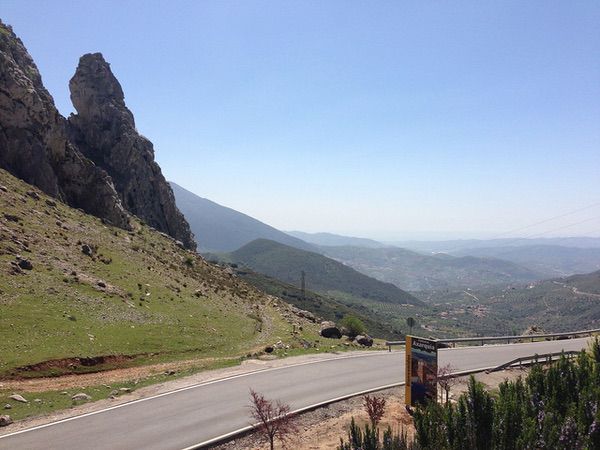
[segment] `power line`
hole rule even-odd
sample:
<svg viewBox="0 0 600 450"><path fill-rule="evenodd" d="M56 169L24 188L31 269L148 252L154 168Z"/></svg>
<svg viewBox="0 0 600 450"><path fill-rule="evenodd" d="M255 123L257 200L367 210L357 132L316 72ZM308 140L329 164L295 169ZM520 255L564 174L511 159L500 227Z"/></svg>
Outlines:
<svg viewBox="0 0 600 450"><path fill-rule="evenodd" d="M596 206L600 206L600 201L598 201L587 205L556 216L551 217L535 223L498 234L485 240L491 240L498 239L503 236L534 227L543 224L562 218L572 215L579 212L587 210ZM523 237L515 238L504 243L505 246L509 246L514 243L523 240L538 237L549 233L581 224L595 219L598 217L592 217L594 218L585 219L579 222L553 229ZM463 248L459 246L453 249L447 250L444 252L450 254Z"/></svg>
<svg viewBox="0 0 600 450"><path fill-rule="evenodd" d="M489 239L496 239L502 236L534 227L535 226L550 222L554 220L568 216L591 208L600 205L600 201L599 201L577 209L570 211L566 213L543 220L529 225L504 232Z"/></svg>

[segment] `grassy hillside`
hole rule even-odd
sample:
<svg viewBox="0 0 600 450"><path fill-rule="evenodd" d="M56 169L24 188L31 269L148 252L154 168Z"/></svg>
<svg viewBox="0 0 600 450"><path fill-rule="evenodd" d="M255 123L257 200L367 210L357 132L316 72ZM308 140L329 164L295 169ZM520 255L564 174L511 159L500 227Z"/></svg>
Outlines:
<svg viewBox="0 0 600 450"><path fill-rule="evenodd" d="M444 254L434 255L427 255L400 248L370 248L343 246L341 247L320 247L322 253L346 264L363 273L379 280L391 283L405 290L416 291L435 289L450 289L499 285L531 281L543 278L541 274L511 262L490 258L478 258L470 256L456 257Z"/></svg>
<svg viewBox="0 0 600 450"><path fill-rule="evenodd" d="M258 239L233 252L229 256L232 261L242 264L256 271L295 285L299 286L302 271L306 272L306 288L316 292L334 295L342 293L358 299L374 300L383 302L400 304L404 303L421 305L420 300L389 283L385 283L360 273L348 266L317 253L305 251L287 246L273 241Z"/></svg>
<svg viewBox="0 0 600 450"><path fill-rule="evenodd" d="M307 250L314 250L313 246L303 241L276 229L247 215L223 206L204 198L200 197L176 184L171 182L171 186L175 196L177 206L184 215L199 242L198 247L201 252L227 252L232 251L256 239L261 238L269 239L295 247Z"/></svg>
<svg viewBox="0 0 600 450"><path fill-rule="evenodd" d="M89 364L96 368L195 357L213 357L244 354L273 341L276 336L288 333L291 326L284 320L276 301L228 273L206 262L196 254L180 248L174 240L137 221L132 232L109 226L92 217L48 197L0 169L0 376L27 374L15 368L26 366L44 373L90 370ZM306 333L316 333L316 329L305 324ZM68 361L64 358L79 358L87 360Z"/></svg>

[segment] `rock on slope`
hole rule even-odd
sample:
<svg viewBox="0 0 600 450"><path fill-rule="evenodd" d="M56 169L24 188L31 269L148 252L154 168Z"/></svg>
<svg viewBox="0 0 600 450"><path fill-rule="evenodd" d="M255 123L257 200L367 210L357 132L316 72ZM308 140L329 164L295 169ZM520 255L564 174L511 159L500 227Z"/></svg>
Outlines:
<svg viewBox="0 0 600 450"><path fill-rule="evenodd" d="M75 74L70 81L71 99L78 113L69 117L70 133L71 137L83 154L109 173L124 205L130 211L156 229L163 231L183 242L187 248L195 248L196 244L187 222L176 206L173 193L154 158L154 151L152 143L136 131L133 114L125 105L122 88L112 72L109 65L100 53L85 54L81 57Z"/></svg>
<svg viewBox="0 0 600 450"><path fill-rule="evenodd" d="M122 228L129 228L129 218L120 201L109 176L80 154L67 138L65 119L59 114L50 95L44 87L38 69L22 43L9 27L0 22L0 165L27 182L36 185L45 192L87 212L103 218Z"/></svg>

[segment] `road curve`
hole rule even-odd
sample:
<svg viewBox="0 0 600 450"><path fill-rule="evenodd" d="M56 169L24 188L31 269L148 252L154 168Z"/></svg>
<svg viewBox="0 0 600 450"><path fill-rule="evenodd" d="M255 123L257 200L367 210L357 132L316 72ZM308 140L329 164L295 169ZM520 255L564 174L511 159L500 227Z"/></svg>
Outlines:
<svg viewBox="0 0 600 450"><path fill-rule="evenodd" d="M281 400L291 405L292 409L298 409L355 393L404 382L404 351L395 351L333 357L330 359L259 371L205 383L149 398L135 401L104 410L25 430L0 437L0 449L132 449L137 448L182 450L249 425L248 407L250 387L269 398ZM579 350L587 346L587 338L567 340L445 349L440 351L440 364L451 364L455 372L492 367L518 357L567 350Z"/></svg>

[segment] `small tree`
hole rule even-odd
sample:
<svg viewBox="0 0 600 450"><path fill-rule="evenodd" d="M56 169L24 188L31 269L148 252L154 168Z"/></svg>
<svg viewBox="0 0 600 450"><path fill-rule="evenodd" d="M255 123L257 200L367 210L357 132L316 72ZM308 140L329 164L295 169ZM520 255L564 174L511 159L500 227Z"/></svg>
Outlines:
<svg viewBox="0 0 600 450"><path fill-rule="evenodd" d="M298 431L294 420L294 416L290 413L290 406L279 401L274 402L265 398L262 394L250 389L251 404L249 405L251 417L257 422L254 425L257 430L269 444L271 450L273 450L275 439L279 440L284 448Z"/></svg>
<svg viewBox="0 0 600 450"><path fill-rule="evenodd" d="M363 397L364 405L365 409L369 417L373 431L376 429L383 416L385 412L386 403L386 399L383 397L366 395Z"/></svg>
<svg viewBox="0 0 600 450"><path fill-rule="evenodd" d="M413 335L412 334L412 330L414 326L416 323L415 319L411 317L409 317L406 319L406 323L409 328L409 334Z"/></svg>
<svg viewBox="0 0 600 450"><path fill-rule="evenodd" d="M353 338L360 334L364 334L366 331L366 327L362 321L358 318L352 315L348 315L343 318L340 324L347 329L348 335L349 337Z"/></svg>
<svg viewBox="0 0 600 450"><path fill-rule="evenodd" d="M441 400L447 403L449 400L450 389L456 384L457 380L451 375L454 369L450 364L446 364L446 365L438 367L436 378L437 383L443 391L441 395ZM445 394L445 401L444 398L444 392Z"/></svg>

